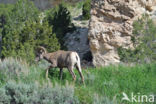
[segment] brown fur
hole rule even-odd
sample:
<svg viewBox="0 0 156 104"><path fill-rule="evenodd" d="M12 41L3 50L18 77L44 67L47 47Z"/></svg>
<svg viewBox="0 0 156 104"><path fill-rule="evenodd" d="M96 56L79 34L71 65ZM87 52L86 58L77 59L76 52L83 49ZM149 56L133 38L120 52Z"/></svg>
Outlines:
<svg viewBox="0 0 156 104"><path fill-rule="evenodd" d="M77 69L81 77L82 81L83 82L84 82L84 78L82 74L80 62L80 59L77 53L75 52L70 51L66 51L60 50L55 52L49 53L46 52L45 48L41 47L37 50L37 56L36 58L38 62L40 59L44 59L48 61L50 64L51 62L51 64L47 70L46 72L46 76L48 79L48 72L50 68L52 68L56 67L60 68L60 79L62 79L62 74L63 68L67 68L71 74L74 80L76 80L76 76L73 71L74 66L76 66Z"/></svg>

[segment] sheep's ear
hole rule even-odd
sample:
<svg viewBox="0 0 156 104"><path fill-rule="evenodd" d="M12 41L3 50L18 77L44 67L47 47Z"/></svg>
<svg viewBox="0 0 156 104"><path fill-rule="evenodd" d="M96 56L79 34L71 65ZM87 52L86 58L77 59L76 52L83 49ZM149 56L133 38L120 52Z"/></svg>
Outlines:
<svg viewBox="0 0 156 104"><path fill-rule="evenodd" d="M40 46L39 49L43 52L41 53L46 53L46 49L44 47Z"/></svg>

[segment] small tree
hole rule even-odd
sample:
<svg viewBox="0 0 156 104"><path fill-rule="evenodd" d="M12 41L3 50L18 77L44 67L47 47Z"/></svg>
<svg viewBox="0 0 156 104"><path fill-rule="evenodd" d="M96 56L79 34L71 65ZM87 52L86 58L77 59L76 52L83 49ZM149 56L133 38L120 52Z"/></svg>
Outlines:
<svg viewBox="0 0 156 104"><path fill-rule="evenodd" d="M65 49L64 42L64 37L67 32L71 32L71 31L75 30L74 24L71 22L71 17L70 13L64 4L59 4L61 5L57 6L48 13L47 19L50 25L51 26L53 27L53 31L56 35L58 39L60 44L61 44L61 48L64 49Z"/></svg>
<svg viewBox="0 0 156 104"><path fill-rule="evenodd" d="M0 4L0 56L1 58L1 54L2 40L2 34L4 34L4 31L3 30L6 23L6 21L8 18L8 16L11 11L13 7L13 5L11 4Z"/></svg>
<svg viewBox="0 0 156 104"><path fill-rule="evenodd" d="M4 26L0 29L2 29L1 35L2 33L2 58L9 56L14 56L18 55L16 53L19 48L20 44L19 40L20 36L19 34L20 34L25 25L24 25L26 21L37 21L37 18L39 13L37 9L33 4L33 3L27 0L19 0L13 7L7 15L7 18L6 18Z"/></svg>
<svg viewBox="0 0 156 104"><path fill-rule="evenodd" d="M31 62L34 60L35 54L35 50L34 50L37 46L41 45L48 49L50 51L54 51L59 49L60 47L60 46L57 39L55 34L52 33L52 27L50 27L46 21L41 24L39 18L39 12L35 6L30 2L27 0L19 0L15 5L9 14L8 13L8 18L2 29L2 58L11 56L16 57L21 57L26 59Z"/></svg>
<svg viewBox="0 0 156 104"><path fill-rule="evenodd" d="M19 57L22 57L28 60L28 61L32 61L35 57L35 49L39 46L44 46L47 50L52 52L53 51L59 50L60 48L60 44L59 44L55 34L52 34L52 29L48 24L47 22L46 22L42 24L38 23L40 22L34 23L30 23L28 22L26 23L24 28L20 34L20 45L18 50L17 51Z"/></svg>

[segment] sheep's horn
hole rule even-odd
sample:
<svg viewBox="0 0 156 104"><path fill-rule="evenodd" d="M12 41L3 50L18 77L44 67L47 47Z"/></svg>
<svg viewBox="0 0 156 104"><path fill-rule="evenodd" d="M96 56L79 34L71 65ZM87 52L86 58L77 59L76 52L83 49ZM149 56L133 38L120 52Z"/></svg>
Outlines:
<svg viewBox="0 0 156 104"><path fill-rule="evenodd" d="M45 48L41 46L40 45L38 49L41 50L43 50L44 53L48 53L47 52Z"/></svg>

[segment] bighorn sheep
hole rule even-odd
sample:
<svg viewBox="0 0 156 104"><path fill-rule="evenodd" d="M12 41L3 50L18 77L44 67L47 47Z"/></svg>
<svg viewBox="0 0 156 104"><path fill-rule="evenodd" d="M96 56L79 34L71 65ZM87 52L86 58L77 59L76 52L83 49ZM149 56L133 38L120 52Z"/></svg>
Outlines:
<svg viewBox="0 0 156 104"><path fill-rule="evenodd" d="M52 68L56 67L60 68L60 79L62 79L62 74L63 68L67 68L68 70L71 74L74 81L76 80L76 76L73 71L74 66L76 66L76 70L77 69L79 73L83 83L84 83L84 77L83 77L80 63L80 59L77 53L75 52L70 51L66 51L60 50L55 52L49 53L47 53L46 49L44 47L40 47L37 49L36 56L36 61L40 61L40 59L44 59L48 61L51 65L47 68L46 73L46 78L48 78L48 72L50 68Z"/></svg>

